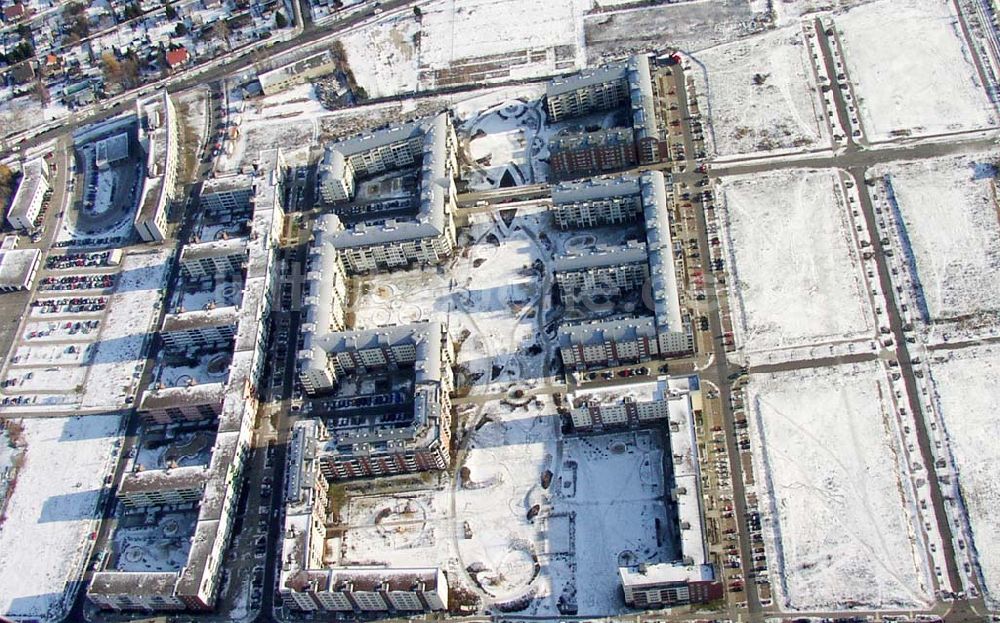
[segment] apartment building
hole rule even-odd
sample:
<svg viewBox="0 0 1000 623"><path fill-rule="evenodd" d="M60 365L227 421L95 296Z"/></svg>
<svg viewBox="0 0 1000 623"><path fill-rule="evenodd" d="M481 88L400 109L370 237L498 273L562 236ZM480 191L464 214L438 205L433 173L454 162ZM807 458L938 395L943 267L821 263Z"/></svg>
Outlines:
<svg viewBox="0 0 1000 623"><path fill-rule="evenodd" d="M664 563L657 564L643 564L633 567L619 567L619 575L624 594L626 606L637 608L663 608L681 605L707 602L723 598L724 594L722 583L716 580L710 567L706 565L693 566Z"/></svg>
<svg viewBox="0 0 1000 623"><path fill-rule="evenodd" d="M567 396L574 431L600 431L610 428L634 428L669 418L673 413L679 417L684 417L684 411L693 409L688 378L675 379L661 376L653 380L630 384L626 386L593 388L581 386Z"/></svg>
<svg viewBox="0 0 1000 623"><path fill-rule="evenodd" d="M210 461L205 471L204 489L197 503L197 519L187 559L179 570L152 574L112 570L95 572L87 592L88 598L98 607L107 609L182 610L208 611L214 607L222 577L222 562L232 533L246 460L249 454L258 404L257 389L260 385L270 322L270 306L278 271L276 252L283 211L280 203L282 158L279 150L265 150L255 164L253 207L250 236L246 240L247 265L236 333L232 340L232 356ZM137 497L134 504L162 504L162 499ZM169 406L160 403L156 409L169 410ZM162 473L159 478L171 478Z"/></svg>
<svg viewBox="0 0 1000 623"><path fill-rule="evenodd" d="M235 219L236 215L248 212L253 194L252 184L253 180L252 176L244 174L233 174L220 176L208 179L203 182L199 197L200 204L206 215L212 219L221 220L229 218Z"/></svg>
<svg viewBox="0 0 1000 623"><path fill-rule="evenodd" d="M581 370L596 367L610 367L627 364L645 362L660 354L654 319L650 316L590 321L560 325L557 334L560 353L564 366Z"/></svg>
<svg viewBox="0 0 1000 623"><path fill-rule="evenodd" d="M187 279L197 280L220 275L240 274L247 258L245 238L230 238L222 240L189 244L182 248L179 262L182 275Z"/></svg>
<svg viewBox="0 0 1000 623"><path fill-rule="evenodd" d="M7 220L11 227L17 230L27 231L34 228L34 222L40 212L45 195L50 190L49 179L49 167L44 158L38 157L25 162L22 168L22 178L16 190L7 214Z"/></svg>
<svg viewBox="0 0 1000 623"><path fill-rule="evenodd" d="M566 182L553 186L551 191L552 203L550 210L557 226L563 230L616 225L634 222L642 216L642 208L639 183L637 178L629 177L616 177L614 178L598 178L576 182Z"/></svg>
<svg viewBox="0 0 1000 623"><path fill-rule="evenodd" d="M554 179L564 179L579 176L600 174L632 167L638 163L634 134L631 128L610 128L589 132L573 133L557 136L549 142L549 164Z"/></svg>
<svg viewBox="0 0 1000 623"><path fill-rule="evenodd" d="M457 240L453 215L457 205L454 179L458 169L455 132L447 113L442 113L421 124L416 122L357 139L336 144L334 148L341 158L327 154L324 160L344 165L342 170L323 169L320 174L320 192L332 201L337 197L349 197L353 190L354 178L420 163L418 208L414 218L393 218L346 227L335 213L319 218L316 225L316 238L332 245L341 256L345 268L350 274L406 267L411 265L438 263L451 255Z"/></svg>
<svg viewBox="0 0 1000 623"><path fill-rule="evenodd" d="M629 95L627 85L627 64L617 63L593 69L586 70L575 76L555 79L548 84L546 90L546 108L550 124L595 112L615 109L627 103Z"/></svg>
<svg viewBox="0 0 1000 623"><path fill-rule="evenodd" d="M234 338L239 317L239 310L235 305L202 310L184 311L165 315L160 332L160 336L165 348L172 351L211 349L220 349L226 347Z"/></svg>
<svg viewBox="0 0 1000 623"><path fill-rule="evenodd" d="M370 177L384 172L416 166L425 154L425 134L427 130L424 123L415 121L335 143L326 149L317 174L320 195L328 203L353 199L355 180ZM450 126L447 113L442 113L433 119L432 127L441 117Z"/></svg>
<svg viewBox="0 0 1000 623"><path fill-rule="evenodd" d="M626 245L618 246L599 245L554 258L553 267L554 277L561 296L564 301L596 296L616 296L623 292L641 289L649 277L649 267L645 244L637 241L629 241Z"/></svg>
<svg viewBox="0 0 1000 623"><path fill-rule="evenodd" d="M323 423L318 420L300 420L294 424L288 450L288 473L285 490L285 517L281 545L278 590L286 607L299 611L382 612L420 612L446 609L448 598L447 579L439 568L421 569L357 567L325 568L323 562L326 534L327 480L322 471Z"/></svg>
<svg viewBox="0 0 1000 623"><path fill-rule="evenodd" d="M632 55L627 61L584 72L575 76L553 80L546 88L546 104L550 124L596 112L627 107L631 121L628 135L622 134L615 139L620 151L608 149L603 152L605 166L610 167L614 158L631 158L631 164L651 164L661 162L668 157L668 132L663 116L665 102L663 94L668 88L665 75L657 70L649 54ZM608 169L592 168L602 150L595 147L594 152L582 147L573 154L577 159L567 157L556 164L563 175L585 174ZM575 133L582 141L587 133Z"/></svg>
<svg viewBox="0 0 1000 623"><path fill-rule="evenodd" d="M672 465L670 480L670 499L667 506L675 529L670 538L675 540L679 554L677 559L651 564L619 567L619 576L627 605L639 608L657 608L692 603L700 603L722 598L724 589L715 575L706 547L703 519L701 480L694 419L698 411L686 397L693 399L698 392L697 376L669 379L670 403L666 424L669 436L670 458Z"/></svg>
<svg viewBox="0 0 1000 623"><path fill-rule="evenodd" d="M176 191L176 179L178 167L179 139L178 121L174 104L165 89L160 96L143 100L137 100L137 115L140 121L139 142L147 157L146 174L134 223L134 227L143 241L150 242L163 241L167 236L167 220L168 212Z"/></svg>
<svg viewBox="0 0 1000 623"><path fill-rule="evenodd" d="M299 373L304 388L311 394L332 389L340 378L383 371L412 376L414 390L411 398L391 412L361 410L352 414L357 421L349 427L318 430L324 442L324 452L321 458L322 472L331 480L376 475L443 469L449 462L451 394L454 383L453 375L454 351L444 326L437 321L362 331L320 333L310 332L304 334L304 346L299 356Z"/></svg>
<svg viewBox="0 0 1000 623"><path fill-rule="evenodd" d="M666 357L689 353L694 349L693 329L689 318L681 308L670 226L668 191L669 180L660 172L652 171L635 178L600 180L561 185L553 189L553 204L551 210L557 223L563 228L626 222L641 217L644 225L646 241L644 245L632 244L615 251L606 249L556 258L555 277L561 293L568 293L573 298L601 294L615 294L630 288L641 287L653 314L651 318L622 319L565 325L559 330L560 348L564 365L584 369L588 367L647 360L655 356ZM648 344L647 322L653 322L656 343ZM640 254L644 255L645 268L638 268Z"/></svg>
<svg viewBox="0 0 1000 623"><path fill-rule="evenodd" d="M180 387L155 387L144 392L137 410L138 414L144 425L174 424L213 419L220 416L225 395L225 384L219 382Z"/></svg>
<svg viewBox="0 0 1000 623"><path fill-rule="evenodd" d="M116 494L125 507L132 510L144 507L198 503L201 499L208 477L207 470L202 466L172 468L168 470L153 470L133 472L125 475Z"/></svg>

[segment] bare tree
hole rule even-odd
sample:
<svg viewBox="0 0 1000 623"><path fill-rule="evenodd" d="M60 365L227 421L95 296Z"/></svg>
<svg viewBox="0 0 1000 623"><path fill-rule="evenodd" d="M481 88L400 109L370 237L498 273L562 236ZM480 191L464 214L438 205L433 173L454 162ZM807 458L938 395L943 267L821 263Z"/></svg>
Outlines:
<svg viewBox="0 0 1000 623"><path fill-rule="evenodd" d="M225 44L227 51L231 50L231 45L229 40L230 29L228 23L223 19L219 19L213 26L213 33L218 37L222 39Z"/></svg>

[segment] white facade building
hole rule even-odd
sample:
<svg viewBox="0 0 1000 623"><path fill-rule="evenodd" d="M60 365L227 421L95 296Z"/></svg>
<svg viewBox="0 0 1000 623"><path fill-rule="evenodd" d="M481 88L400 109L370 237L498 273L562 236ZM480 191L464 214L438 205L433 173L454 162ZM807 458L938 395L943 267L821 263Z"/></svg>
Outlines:
<svg viewBox="0 0 1000 623"><path fill-rule="evenodd" d="M49 173L49 167L45 160L39 157L25 162L22 171L22 179L15 192L7 217L8 222L12 228L24 231L34 229L34 222L40 211L46 193L50 188L48 179Z"/></svg>

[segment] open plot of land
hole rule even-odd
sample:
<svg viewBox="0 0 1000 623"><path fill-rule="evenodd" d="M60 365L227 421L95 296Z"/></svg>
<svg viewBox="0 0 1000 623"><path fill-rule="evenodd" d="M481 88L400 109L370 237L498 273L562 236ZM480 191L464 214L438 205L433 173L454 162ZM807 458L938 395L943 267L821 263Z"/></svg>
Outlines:
<svg viewBox="0 0 1000 623"><path fill-rule="evenodd" d="M552 0L542 3L526 0L465 0L459 4L452 0L438 0L423 7L419 51L420 79L422 86L441 86L468 83L482 83L499 80L522 79L575 70L582 66L582 31L583 11L589 8L589 2L578 0Z"/></svg>
<svg viewBox="0 0 1000 623"><path fill-rule="evenodd" d="M862 123L869 141L885 141L900 136L921 136L981 128L994 125L997 117L977 74L968 48L958 26L953 3L947 0L883 0L854 8L836 19L850 79L856 87Z"/></svg>
<svg viewBox="0 0 1000 623"><path fill-rule="evenodd" d="M594 64L640 50L661 50L669 46L685 51L699 50L720 43L737 39L762 30L765 24L756 20L750 3L745 0L716 0L712 2L691 2L639 8L589 15L585 20L585 35L588 64Z"/></svg>
<svg viewBox="0 0 1000 623"><path fill-rule="evenodd" d="M933 593L925 548L915 513L912 485L899 449L902 444L888 379L877 363L804 370L773 375L753 375L747 391L751 428L761 450L754 454L755 470L762 477L764 536L782 605L793 610L822 610L851 608L923 608L931 604Z"/></svg>
<svg viewBox="0 0 1000 623"><path fill-rule="evenodd" d="M350 33L341 38L351 70L357 82L370 97L385 97L417 91L417 62L420 26L413 14L408 12L400 16L396 16Z"/></svg>
<svg viewBox="0 0 1000 623"><path fill-rule="evenodd" d="M801 29L796 25L739 41L710 48L696 54L691 73L695 80L699 108L709 121L709 130L706 134L716 155L724 156L793 148L812 148L828 144L830 139L809 58L810 53L804 41Z"/></svg>
<svg viewBox="0 0 1000 623"><path fill-rule="evenodd" d="M874 334L873 309L864 283L842 187L835 170L789 170L768 174L727 178L718 188L730 267L730 286L736 337L753 363L786 357L779 351L824 345L814 355L829 354L831 346L856 341Z"/></svg>
<svg viewBox="0 0 1000 623"><path fill-rule="evenodd" d="M909 277L911 293L918 302L921 320L932 325L934 334L951 329L975 332L985 326L995 328L1000 317L1000 290L996 286L1000 273L1000 214L996 198L996 170L988 156L980 155L889 164L871 171L882 179L882 190L895 221L894 235L902 250L901 262Z"/></svg>
<svg viewBox="0 0 1000 623"><path fill-rule="evenodd" d="M27 449L26 458L7 508L6 518L0 530L0 613L12 617L32 617L44 621L60 620L69 604L63 593L80 568L91 542L87 536L97 527L96 510L100 499L104 476L112 467L121 419L116 416L87 416L74 418L27 419L23 421Z"/></svg>
<svg viewBox="0 0 1000 623"><path fill-rule="evenodd" d="M1000 606L1000 519L996 511L1000 502L1000 484L996 478L1000 468L1000 451L995 440L1000 436L1000 419L996 407L1000 402L1000 388L995 381L1000 375L1000 350L992 346L949 352L946 359L931 364L936 409L944 424L952 458L958 471L958 482L973 540L974 550L992 608Z"/></svg>

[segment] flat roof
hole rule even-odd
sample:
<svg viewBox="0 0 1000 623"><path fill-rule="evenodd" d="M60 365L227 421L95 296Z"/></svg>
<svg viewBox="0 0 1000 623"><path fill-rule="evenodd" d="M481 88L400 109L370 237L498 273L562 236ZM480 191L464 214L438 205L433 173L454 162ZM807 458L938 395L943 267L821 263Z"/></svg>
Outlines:
<svg viewBox="0 0 1000 623"><path fill-rule="evenodd" d="M626 79L627 66L625 62L607 65L584 71L576 75L565 78L560 78L550 81L546 88L546 96L551 97L560 95L590 86Z"/></svg>
<svg viewBox="0 0 1000 623"><path fill-rule="evenodd" d="M31 205L37 193L44 193L48 188L47 178L48 172L48 166L41 157L24 162L22 170L22 178L15 192L11 206L8 212L8 220L15 217L28 218Z"/></svg>
<svg viewBox="0 0 1000 623"><path fill-rule="evenodd" d="M211 309L188 311L166 315L160 333L167 333L185 331L216 326L231 326L237 323L239 316L238 309L234 306L224 306Z"/></svg>
<svg viewBox="0 0 1000 623"><path fill-rule="evenodd" d="M40 261L41 251L37 249L12 249L0 251L0 286L7 287L26 287L32 276L33 271Z"/></svg>

